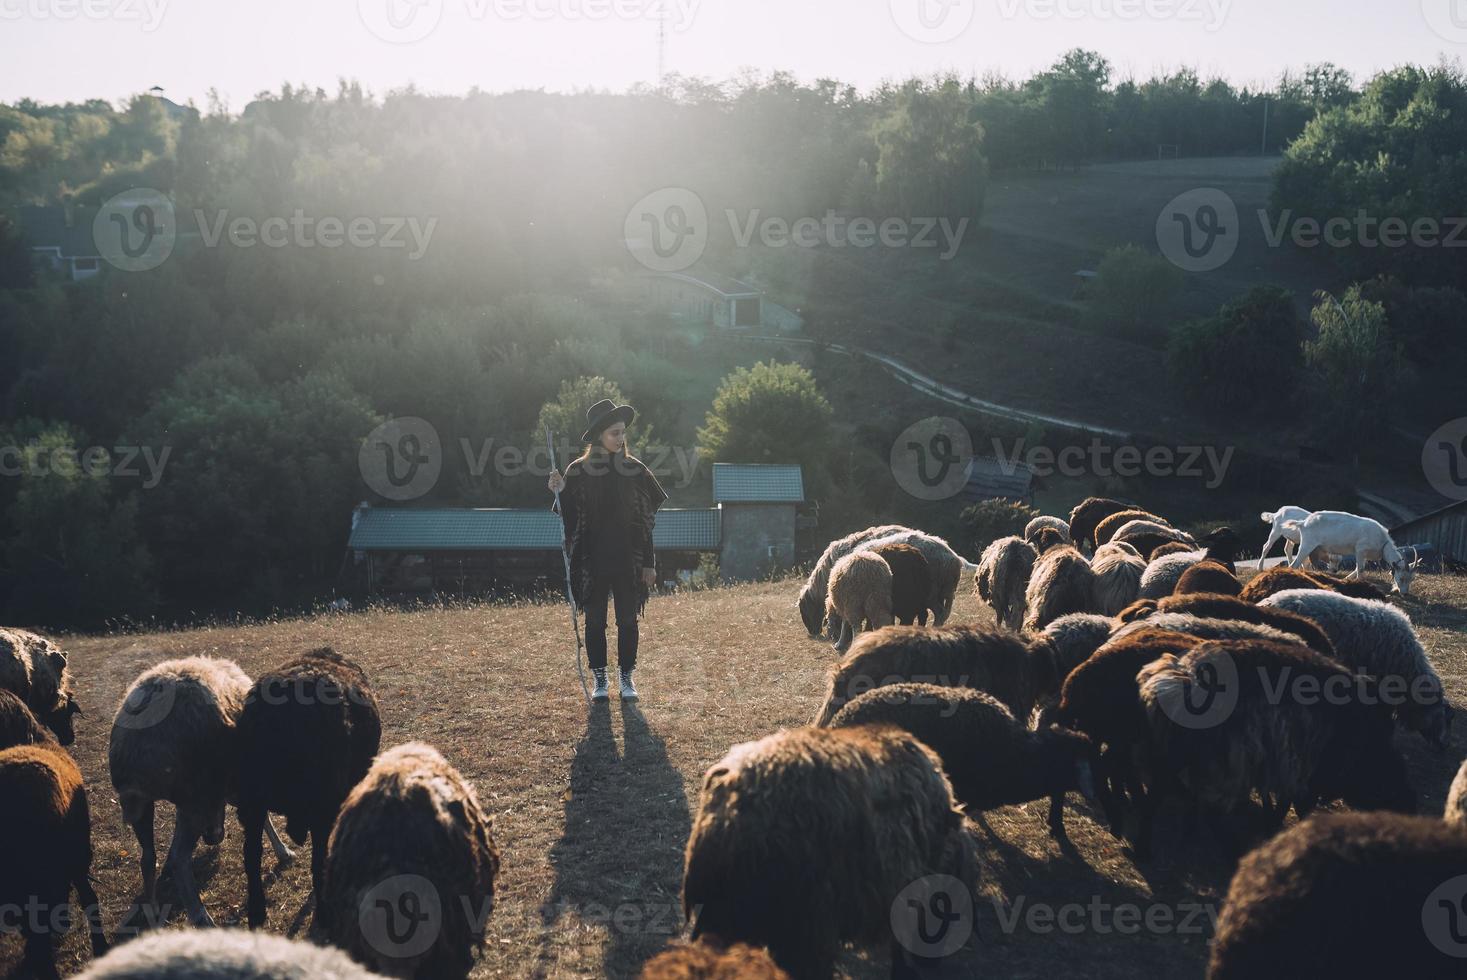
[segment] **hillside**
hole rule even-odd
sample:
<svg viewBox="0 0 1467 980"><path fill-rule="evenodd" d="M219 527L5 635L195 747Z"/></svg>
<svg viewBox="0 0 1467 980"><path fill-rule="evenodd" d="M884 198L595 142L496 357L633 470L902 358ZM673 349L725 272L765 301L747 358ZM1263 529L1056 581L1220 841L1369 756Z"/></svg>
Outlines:
<svg viewBox="0 0 1467 980"><path fill-rule="evenodd" d="M494 822L504 859L486 954L474 977L628 977L679 930L682 853L702 772L735 744L808 719L816 708L824 672L834 659L826 643L806 638L793 610L797 579L652 598L642 630L642 711L600 708L588 717L576 678L567 609L559 603L527 603L412 612L378 612L142 635L62 638L76 675L77 696L86 709L74 748L91 792L97 886L108 930L117 930L140 887L135 840L123 825L106 776L106 743L110 718L126 685L145 667L167 657L199 653L234 658L251 674L306 648L328 643L362 660L384 712L384 746L421 738L433 743L472 780ZM976 939L952 963L952 976L1048 977L1082 962L1089 977L1200 976L1210 918L1227 883L1228 869L1207 840L1180 840L1180 813L1163 812L1156 859L1138 866L1079 799L1072 796L1071 849L1061 849L1046 835L1043 803L988 812L978 823L985 868ZM1461 579L1421 576L1417 595L1406 601L1456 703L1467 700L1467 589ZM244 890L238 827L231 816L229 836L218 849L199 846L194 863L205 901L221 925L239 923ZM310 882L307 854L268 882L271 931L299 933ZM1429 756L1415 737L1400 739L1428 808L1440 808L1452 771L1467 751L1467 731L1459 730L1447 757ZM1166 931L1113 934L1108 916L1122 902L1175 916ZM1028 909L1069 904L1085 908L1077 931L1029 929ZM852 956L846 964L851 977L885 977L886 962ZM989 622L964 584L953 620ZM81 936L71 936L61 957L63 972L74 972L85 958ZM17 962L19 941L0 940L0 974ZM1023 913L1009 933L994 903ZM171 834L171 809L160 807L159 842Z"/></svg>

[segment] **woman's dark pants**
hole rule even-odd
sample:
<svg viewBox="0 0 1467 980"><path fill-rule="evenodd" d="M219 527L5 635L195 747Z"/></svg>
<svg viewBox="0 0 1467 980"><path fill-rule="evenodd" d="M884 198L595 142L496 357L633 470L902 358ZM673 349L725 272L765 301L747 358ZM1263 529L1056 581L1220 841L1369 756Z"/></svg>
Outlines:
<svg viewBox="0 0 1467 980"><path fill-rule="evenodd" d="M585 605L586 642L589 664L592 669L606 668L608 659L607 642L607 601L609 595L614 601L617 628L617 653L619 670L630 671L636 666L638 639L638 625L636 617L637 586L630 572L597 571L593 575L590 594Z"/></svg>

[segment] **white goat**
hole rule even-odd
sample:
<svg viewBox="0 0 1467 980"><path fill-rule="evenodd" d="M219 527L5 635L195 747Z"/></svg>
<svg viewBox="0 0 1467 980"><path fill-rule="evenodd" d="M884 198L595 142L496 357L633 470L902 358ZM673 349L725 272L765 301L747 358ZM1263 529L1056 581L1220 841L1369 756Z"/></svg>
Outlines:
<svg viewBox="0 0 1467 980"><path fill-rule="evenodd" d="M1309 517L1312 512L1297 506L1287 505L1273 512L1264 512L1260 514L1261 520L1272 525L1268 537L1260 555L1260 562L1267 558L1274 544L1280 539L1284 539L1284 554L1286 559L1292 560L1299 543L1300 536L1298 530L1285 528L1287 522L1296 521L1301 523Z"/></svg>
<svg viewBox="0 0 1467 980"><path fill-rule="evenodd" d="M1357 566L1348 578L1356 580L1361 578L1365 562L1369 560L1384 560L1390 567L1394 592L1406 594L1420 560L1410 561L1396 546L1386 528L1376 520L1342 512L1318 511L1301 521L1289 520L1284 523L1284 530L1297 530L1301 536L1298 551L1290 562L1290 567L1298 568L1317 548L1329 554L1342 556L1353 555Z"/></svg>

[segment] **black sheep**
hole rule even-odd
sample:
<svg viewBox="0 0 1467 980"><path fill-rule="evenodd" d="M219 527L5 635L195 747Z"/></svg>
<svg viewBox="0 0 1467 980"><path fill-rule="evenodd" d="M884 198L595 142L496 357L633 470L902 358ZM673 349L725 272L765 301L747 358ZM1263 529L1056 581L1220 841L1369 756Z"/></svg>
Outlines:
<svg viewBox="0 0 1467 980"><path fill-rule="evenodd" d="M921 550L910 544L891 542L876 546L871 549L888 563L892 576L892 614L897 623L903 625L927 625L928 603L931 590L931 577L928 563Z"/></svg>

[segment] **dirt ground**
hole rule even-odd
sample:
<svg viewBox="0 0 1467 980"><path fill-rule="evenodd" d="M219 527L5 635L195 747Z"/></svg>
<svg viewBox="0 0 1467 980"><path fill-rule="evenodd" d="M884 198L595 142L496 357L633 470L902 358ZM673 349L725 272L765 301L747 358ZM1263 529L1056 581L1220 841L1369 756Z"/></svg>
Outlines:
<svg viewBox="0 0 1467 980"><path fill-rule="evenodd" d="M364 663L382 707L385 747L418 738L436 745L476 786L504 856L485 952L474 977L628 977L679 932L682 854L702 773L733 745L810 719L833 655L827 644L807 637L792 606L799 582L788 580L652 598L643 625L640 710L611 705L587 712L576 676L570 617L564 604L530 603L415 612L377 612L155 634L65 639L84 708L74 750L88 783L94 823L95 875L108 931L126 938L129 911L141 889L135 839L123 823L105 768L111 716L128 682L156 661L194 653L233 658L251 675L309 647L330 644ZM1139 865L1078 796L1066 816L1073 846L1061 847L1046 833L1044 803L991 811L978 820L984 862L976 935L950 962L952 975L1027 977L1199 977L1230 869L1208 836L1184 837L1177 813L1163 813L1154 858ZM1467 704L1467 579L1421 576L1406 603L1456 704ZM221 926L241 923L244 891L239 828L231 816L223 845L197 848L193 864L206 904ZM279 872L266 849L269 930L302 936L308 927L309 855L303 847L295 863ZM1436 757L1414 736L1399 738L1426 807L1439 812L1451 777L1467 749L1467 725L1458 725L1451 753ZM852 977L885 976L885 955L852 951L843 965ZM77 971L89 957L83 934L67 936L60 957L63 974ZM964 582L953 620L990 622ZM19 959L19 939L0 936L0 975ZM159 856L173 827L170 806L159 806ZM175 911L168 928L188 928L182 911ZM177 902L165 878L162 901Z"/></svg>

